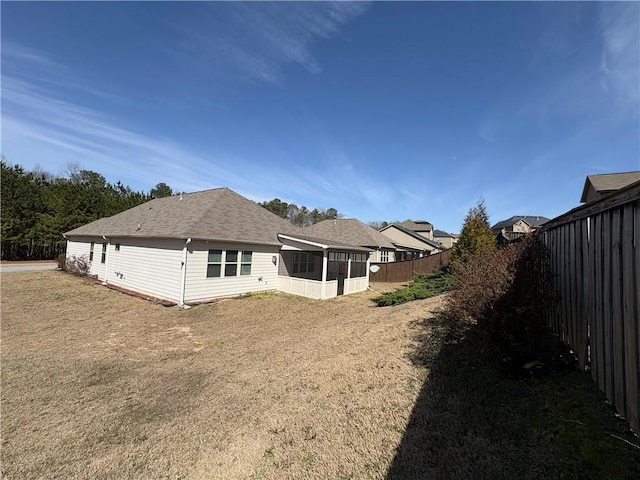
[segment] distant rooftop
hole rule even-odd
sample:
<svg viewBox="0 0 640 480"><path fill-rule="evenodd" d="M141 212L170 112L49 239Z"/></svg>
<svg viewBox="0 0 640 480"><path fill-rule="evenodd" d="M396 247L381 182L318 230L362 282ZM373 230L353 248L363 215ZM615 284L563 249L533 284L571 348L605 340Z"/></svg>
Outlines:
<svg viewBox="0 0 640 480"><path fill-rule="evenodd" d="M541 216L536 216L516 215L504 220L499 222L492 226L492 230L502 229L504 227L511 226L518 222L519 220L523 220L530 225L534 229L540 228L543 224L549 221L549 218Z"/></svg>
<svg viewBox="0 0 640 480"><path fill-rule="evenodd" d="M580 201L584 203L588 201L589 194L589 186L591 186L593 191L601 195L616 191L640 180L640 171L627 172L590 175L587 176ZM590 202L593 198L589 200Z"/></svg>

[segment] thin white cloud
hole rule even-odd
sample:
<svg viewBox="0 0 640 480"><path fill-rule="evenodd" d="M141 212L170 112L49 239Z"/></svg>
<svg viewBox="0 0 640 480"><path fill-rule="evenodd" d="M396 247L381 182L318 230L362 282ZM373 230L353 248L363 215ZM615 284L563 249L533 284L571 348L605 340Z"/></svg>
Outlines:
<svg viewBox="0 0 640 480"><path fill-rule="evenodd" d="M150 137L118 127L116 121L94 110L56 98L54 93L20 80L5 76L3 80L3 118L2 131L4 143L12 145L37 142L45 151L50 147L52 157L72 154L89 168L99 171L109 177L126 176L139 179L166 177L181 179L184 185L175 185L186 189L190 184L189 176L195 179L207 173L205 159L168 139ZM215 170L226 178L234 179L234 174L218 164ZM22 159L11 159L18 163Z"/></svg>
<svg viewBox="0 0 640 480"><path fill-rule="evenodd" d="M281 83L284 69L291 65L298 65L314 75L323 70L312 52L312 47L317 41L335 36L347 23L367 10L369 4L365 2L239 2L219 4L215 2L207 5L208 9L199 24L192 22L188 25L174 25L182 37L181 45L196 62L205 62L211 71L218 73L223 69L245 80L264 83Z"/></svg>
<svg viewBox="0 0 640 480"><path fill-rule="evenodd" d="M637 108L640 101L640 5L636 2L607 2L602 5L600 15L600 24L602 32L603 45L600 69L603 89L614 96L615 100L622 105Z"/></svg>
<svg viewBox="0 0 640 480"><path fill-rule="evenodd" d="M366 167L356 167L347 154L338 147L326 148L320 153L309 152L312 163L294 162L285 151L278 162L270 162L257 158L248 160L226 152L195 152L178 140L151 135L125 128L117 119L87 106L62 98L52 84L39 84L10 75L5 75L2 82L3 104L2 134L4 153L9 154L9 160L29 168L29 161L43 161L47 170L60 171L68 161L77 161L85 168L101 173L110 181L120 180L137 188L147 189L162 180L177 190L192 191L222 186L227 186L251 198L260 199L278 197L301 204L320 207L333 206L341 210L351 205L358 207L368 204L374 209L392 205L398 194L368 174ZM13 156L11 152L21 152L20 156Z"/></svg>

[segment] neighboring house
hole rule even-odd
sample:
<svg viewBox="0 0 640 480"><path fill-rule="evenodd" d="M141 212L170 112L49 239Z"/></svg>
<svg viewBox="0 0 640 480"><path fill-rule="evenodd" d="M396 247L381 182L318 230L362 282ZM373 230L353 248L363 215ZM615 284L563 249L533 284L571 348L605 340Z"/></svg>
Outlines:
<svg viewBox="0 0 640 480"><path fill-rule="evenodd" d="M443 247L448 249L453 247L453 245L457 242L459 234L450 234L446 232L441 230L435 229L433 232L434 240L438 242L443 245Z"/></svg>
<svg viewBox="0 0 640 480"><path fill-rule="evenodd" d="M497 242L500 245L504 245L520 239L525 235L538 229L546 222L550 220L546 217L538 216L527 216L517 215L496 223L491 229L496 236Z"/></svg>
<svg viewBox="0 0 640 480"><path fill-rule="evenodd" d="M589 203L614 192L635 182L640 180L640 171L591 175L587 176L580 201L583 203Z"/></svg>
<svg viewBox="0 0 640 480"><path fill-rule="evenodd" d="M305 231L312 235L329 239L336 239L351 245L356 245L369 248L372 252L371 257L371 262L391 262L395 261L395 252L396 248L389 239L378 231L356 219L329 219L305 228Z"/></svg>
<svg viewBox="0 0 640 480"><path fill-rule="evenodd" d="M381 229L380 233L389 238L396 248L395 257L396 261L400 261L414 258L418 258L432 254L438 253L445 249L443 245L433 240L429 239L414 231L399 224L392 224Z"/></svg>
<svg viewBox="0 0 640 480"><path fill-rule="evenodd" d="M340 242L308 237L301 228L295 227L257 204L226 188L220 188L200 192L155 199L111 217L104 218L67 232L67 257L86 255L91 262L90 273L109 285L180 304L198 303L221 297L235 296L251 292L274 290L320 299L366 290L368 286L369 249Z"/></svg>
<svg viewBox="0 0 640 480"><path fill-rule="evenodd" d="M523 234L532 232L538 229L549 220L547 217L539 216L529 216L517 215L501 221L491 227L492 230L496 235L503 231Z"/></svg>
<svg viewBox="0 0 640 480"><path fill-rule="evenodd" d="M399 223L399 225L412 231L430 240L434 240L433 228L432 224L425 220L412 220L408 219L404 221Z"/></svg>

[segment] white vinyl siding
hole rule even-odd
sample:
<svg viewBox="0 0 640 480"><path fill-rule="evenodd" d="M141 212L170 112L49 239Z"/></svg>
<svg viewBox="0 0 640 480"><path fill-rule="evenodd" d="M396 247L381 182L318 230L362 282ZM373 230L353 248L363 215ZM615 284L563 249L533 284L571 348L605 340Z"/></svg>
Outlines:
<svg viewBox="0 0 640 480"><path fill-rule="evenodd" d="M392 241L392 242L411 247L416 249L423 250L430 252L437 249L425 242L423 242L410 235L409 235L398 229L393 227L390 227L380 232Z"/></svg>
<svg viewBox="0 0 640 480"><path fill-rule="evenodd" d="M108 259L108 283L114 285L162 299L179 301L180 281L182 270L182 250L185 242L180 240L146 239L120 239L112 241L107 251ZM116 243L121 247L116 251Z"/></svg>
<svg viewBox="0 0 640 480"><path fill-rule="evenodd" d="M102 252L103 238L95 238L94 243L94 256L89 273L104 281L106 265L108 265L108 274L107 283L150 296L174 301L178 301L179 295L183 241L177 240L145 239L124 239L112 240L105 253L105 262L102 264ZM89 258L91 239L70 239L67 243L67 257L85 255ZM118 244L119 250L115 249Z"/></svg>
<svg viewBox="0 0 640 480"><path fill-rule="evenodd" d="M99 237L94 238L80 238L67 240L66 258L70 258L74 256L78 258L84 255L88 261L91 253L91 244L93 241L93 259L90 263L89 275L95 275L99 280L104 280L105 274L105 264L100 263L103 238Z"/></svg>
<svg viewBox="0 0 640 480"><path fill-rule="evenodd" d="M185 303L200 302L220 297L226 297L261 291L276 290L278 286L278 268L279 248L275 246L267 246L244 244L221 244L212 242L194 241L189 246L189 252L187 256L187 272L185 288ZM213 250L221 250L221 277L208 277L207 273L210 263L208 253ZM231 254L227 257L227 252L237 252L237 254ZM272 260L276 256L276 265Z"/></svg>

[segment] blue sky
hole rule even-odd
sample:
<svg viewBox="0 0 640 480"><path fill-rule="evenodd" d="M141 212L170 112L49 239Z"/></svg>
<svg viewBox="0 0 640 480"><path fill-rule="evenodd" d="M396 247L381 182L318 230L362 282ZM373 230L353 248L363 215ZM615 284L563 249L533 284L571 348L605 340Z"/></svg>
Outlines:
<svg viewBox="0 0 640 480"><path fill-rule="evenodd" d="M484 196L492 223L517 214L554 217L578 205L586 174L640 170L640 3L546 2L257 3L151 2L2 2L2 152L10 162L62 174L70 161L146 192L160 181L187 192L225 186L257 201L277 198L309 207L334 208L361 221L427 219L439 229L458 232L468 209Z"/></svg>

